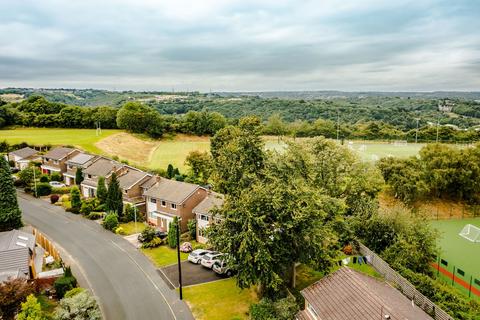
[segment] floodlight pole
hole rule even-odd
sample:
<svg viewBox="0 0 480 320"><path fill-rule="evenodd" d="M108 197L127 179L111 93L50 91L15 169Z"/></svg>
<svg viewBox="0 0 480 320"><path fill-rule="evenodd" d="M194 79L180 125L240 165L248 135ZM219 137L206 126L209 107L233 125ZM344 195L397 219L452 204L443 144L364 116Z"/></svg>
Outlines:
<svg viewBox="0 0 480 320"><path fill-rule="evenodd" d="M418 139L418 134L419 122L419 118L417 118L416 121L416 128L415 139L415 143L417 143Z"/></svg>
<svg viewBox="0 0 480 320"><path fill-rule="evenodd" d="M180 217L177 221L176 229L177 245L177 255L178 265L179 285L179 294L180 300L183 300L182 280L181 262L180 257L180 228L179 226L181 222L181 221Z"/></svg>

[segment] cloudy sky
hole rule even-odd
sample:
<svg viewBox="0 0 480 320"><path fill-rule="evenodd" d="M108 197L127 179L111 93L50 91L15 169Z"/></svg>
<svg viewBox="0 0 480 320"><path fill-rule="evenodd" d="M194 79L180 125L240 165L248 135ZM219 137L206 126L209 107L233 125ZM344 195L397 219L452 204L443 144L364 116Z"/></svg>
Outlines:
<svg viewBox="0 0 480 320"><path fill-rule="evenodd" d="M0 0L0 87L52 87L154 90L242 91L283 90L370 90L381 91L480 90L480 1L442 0L389 1L361 0L318 1L289 0L174 0L170 1L152 0Z"/></svg>

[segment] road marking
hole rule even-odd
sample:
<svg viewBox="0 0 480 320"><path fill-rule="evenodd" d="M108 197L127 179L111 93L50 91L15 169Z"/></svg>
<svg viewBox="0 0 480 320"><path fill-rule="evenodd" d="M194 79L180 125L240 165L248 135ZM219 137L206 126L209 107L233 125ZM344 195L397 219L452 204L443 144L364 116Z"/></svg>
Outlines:
<svg viewBox="0 0 480 320"><path fill-rule="evenodd" d="M158 287L153 280L144 270L130 254L116 243L112 240L111 241L114 246L115 246L127 255L135 264L144 274L152 284L156 290L160 293L162 297L165 301L171 312L175 320L177 319L175 314L172 308L168 302L165 296Z"/></svg>

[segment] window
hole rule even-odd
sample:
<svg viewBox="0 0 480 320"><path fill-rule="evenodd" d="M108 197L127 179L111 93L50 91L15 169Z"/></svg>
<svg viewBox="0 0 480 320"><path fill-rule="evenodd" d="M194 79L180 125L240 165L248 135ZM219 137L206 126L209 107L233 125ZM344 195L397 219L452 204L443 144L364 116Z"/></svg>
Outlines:
<svg viewBox="0 0 480 320"><path fill-rule="evenodd" d="M92 175L90 174L88 174L88 178L92 178Z"/></svg>
<svg viewBox="0 0 480 320"><path fill-rule="evenodd" d="M166 201L162 200L161 202L161 206L164 207L166 207Z"/></svg>
<svg viewBox="0 0 480 320"><path fill-rule="evenodd" d="M204 228L198 228L198 236L202 237L206 237L205 236L204 234L205 230Z"/></svg>
<svg viewBox="0 0 480 320"><path fill-rule="evenodd" d="M155 218L154 215L153 211L150 211L148 214L150 218Z"/></svg>
<svg viewBox="0 0 480 320"><path fill-rule="evenodd" d="M209 221L209 217L205 215L200 215L200 220L205 221L209 222L207 221Z"/></svg>
<svg viewBox="0 0 480 320"><path fill-rule="evenodd" d="M124 193L127 194L128 192L127 188L126 190L125 188Z"/></svg>
<svg viewBox="0 0 480 320"><path fill-rule="evenodd" d="M173 203L171 205L171 209L176 210L177 209L177 205Z"/></svg>
<svg viewBox="0 0 480 320"><path fill-rule="evenodd" d="M58 164L60 162L58 160L54 160L53 162L54 164Z"/></svg>
<svg viewBox="0 0 480 320"><path fill-rule="evenodd" d="M150 198L150 202L152 203L156 203L156 199L152 198Z"/></svg>

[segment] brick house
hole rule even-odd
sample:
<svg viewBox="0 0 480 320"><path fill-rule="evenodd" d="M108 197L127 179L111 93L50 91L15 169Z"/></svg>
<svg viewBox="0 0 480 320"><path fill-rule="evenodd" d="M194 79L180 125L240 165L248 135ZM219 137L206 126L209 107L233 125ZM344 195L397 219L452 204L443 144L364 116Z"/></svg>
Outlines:
<svg viewBox="0 0 480 320"><path fill-rule="evenodd" d="M22 170L28 167L29 163L32 161L41 161L41 157L38 153L38 151L34 149L29 147L24 147L26 148L19 149L8 153L8 160L14 162L14 167L20 170Z"/></svg>
<svg viewBox="0 0 480 320"><path fill-rule="evenodd" d="M144 193L146 203L147 217L147 221L163 231L168 231L169 225L175 217L181 218L181 228L182 232L187 230L187 224L188 220L194 219L195 215L192 211L207 195L207 190L199 185L176 181L163 178L159 178L157 182L147 190Z"/></svg>
<svg viewBox="0 0 480 320"><path fill-rule="evenodd" d="M42 173L46 174L50 174L54 172L57 172L61 174L65 173L67 170L67 166L66 162L72 158L76 155L81 151L73 148L63 147L58 147L51 150L42 156L42 163L41 167Z"/></svg>
<svg viewBox="0 0 480 320"><path fill-rule="evenodd" d="M196 223L196 236L197 242L204 244L208 242L208 238L204 234L204 230L213 222L218 220L219 218L212 216L212 209L222 207L224 200L224 195L210 191L209 191L206 197L192 210L195 215Z"/></svg>
<svg viewBox="0 0 480 320"><path fill-rule="evenodd" d="M36 245L36 240L34 235L29 233L18 230L10 230L12 231L0 232L0 283L6 280L20 278L28 279L35 278L37 273L42 271L41 269L43 261L43 250L37 258L36 252L38 251Z"/></svg>
<svg viewBox="0 0 480 320"><path fill-rule="evenodd" d="M81 152L76 155L66 162L67 170L64 174L64 181L67 186L71 186L76 184L76 173L79 168L81 168L82 172L95 160L96 156Z"/></svg>
<svg viewBox="0 0 480 320"><path fill-rule="evenodd" d="M96 196L96 192L98 183L98 177L104 177L106 185L107 185L110 177L114 171L118 176L122 174L126 169L124 165L114 160L104 157L99 156L83 171L83 175L84 179L80 185L81 193L83 197L87 198L91 198Z"/></svg>
<svg viewBox="0 0 480 320"><path fill-rule="evenodd" d="M123 199L123 203L131 205L137 207L138 211L145 214L146 209L145 202L145 198L143 197L143 193L148 184L152 178L156 181L152 175L137 169L129 166L125 166L125 169L122 174L118 177L119 185L122 191Z"/></svg>

